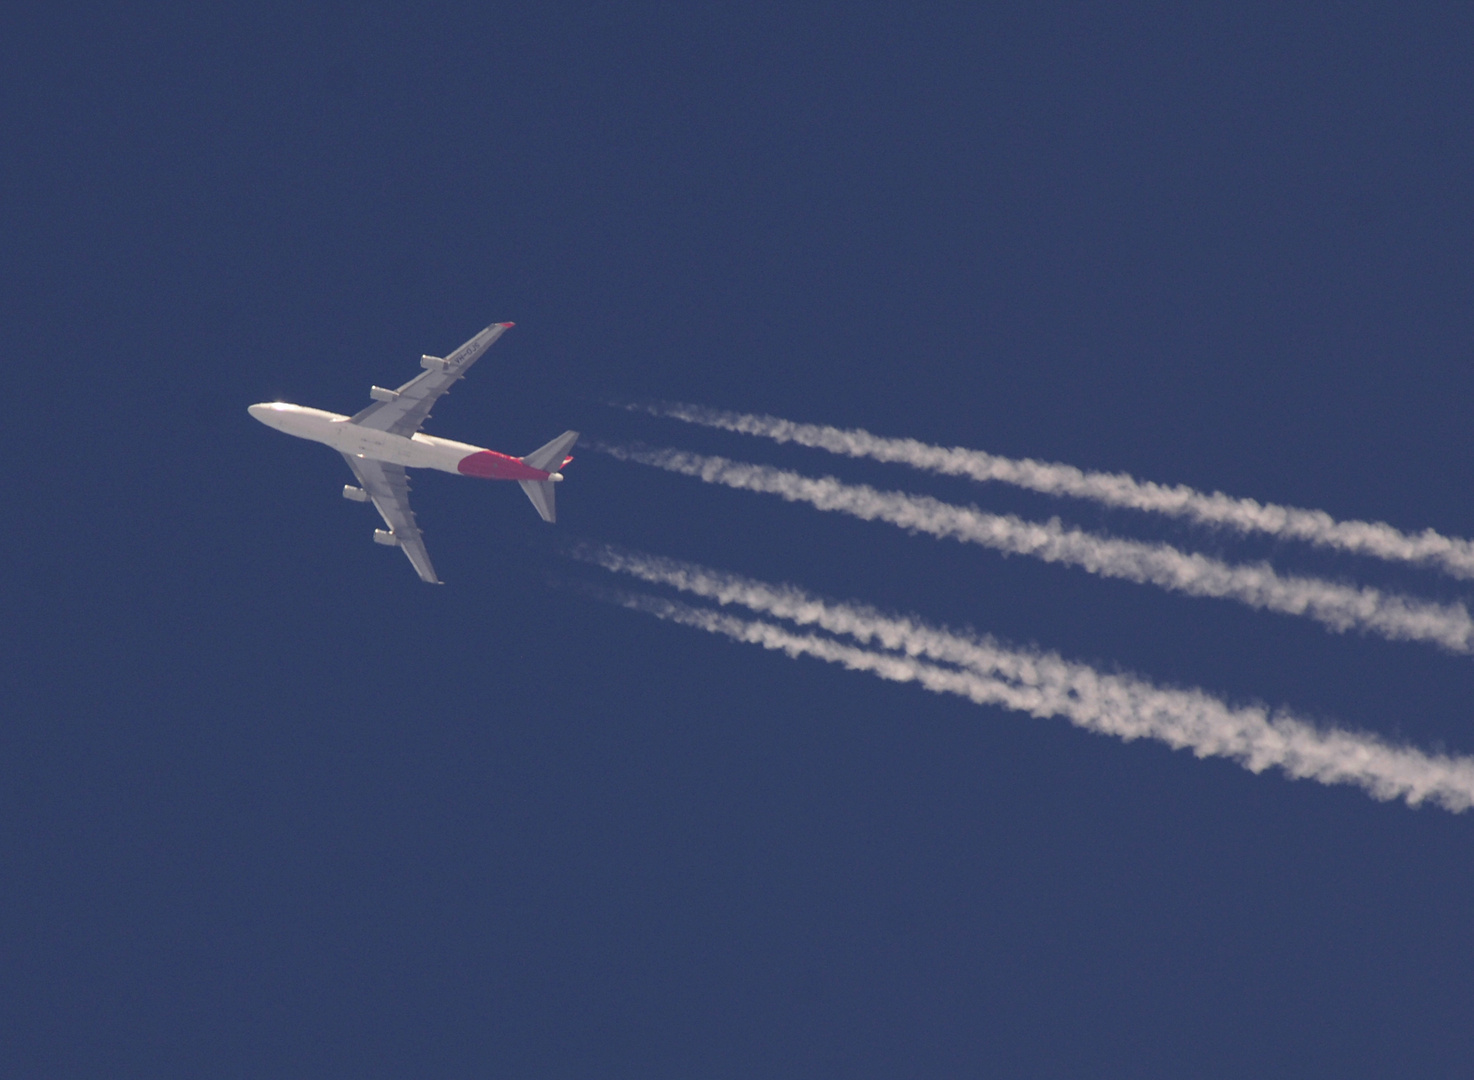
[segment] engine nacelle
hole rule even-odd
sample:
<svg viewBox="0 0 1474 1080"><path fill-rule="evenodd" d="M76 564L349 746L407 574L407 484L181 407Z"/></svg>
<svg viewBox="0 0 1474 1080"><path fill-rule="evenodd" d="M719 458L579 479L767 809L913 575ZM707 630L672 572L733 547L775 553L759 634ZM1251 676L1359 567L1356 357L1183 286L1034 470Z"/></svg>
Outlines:
<svg viewBox="0 0 1474 1080"><path fill-rule="evenodd" d="M435 371L443 373L447 372L450 368L450 363L447 359L426 355L422 355L421 360L421 366L427 370Z"/></svg>
<svg viewBox="0 0 1474 1080"><path fill-rule="evenodd" d="M376 529L373 534L373 538L376 543L386 546L398 546L399 542L392 532L380 529Z"/></svg>
<svg viewBox="0 0 1474 1080"><path fill-rule="evenodd" d="M377 386L371 386L369 395L372 400L383 402L391 402L397 399L400 395L397 391Z"/></svg>
<svg viewBox="0 0 1474 1080"><path fill-rule="evenodd" d="M343 498L357 502L365 502L369 501L370 497L364 489L350 485L345 485L342 492Z"/></svg>

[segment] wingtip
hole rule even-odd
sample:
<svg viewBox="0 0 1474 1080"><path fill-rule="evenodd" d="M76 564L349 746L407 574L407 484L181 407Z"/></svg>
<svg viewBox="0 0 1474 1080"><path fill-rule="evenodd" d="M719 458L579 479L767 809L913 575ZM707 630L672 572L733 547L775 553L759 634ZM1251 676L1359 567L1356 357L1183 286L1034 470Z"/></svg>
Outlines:
<svg viewBox="0 0 1474 1080"><path fill-rule="evenodd" d="M503 322L496 325L505 329L514 327L516 323L510 322Z"/></svg>

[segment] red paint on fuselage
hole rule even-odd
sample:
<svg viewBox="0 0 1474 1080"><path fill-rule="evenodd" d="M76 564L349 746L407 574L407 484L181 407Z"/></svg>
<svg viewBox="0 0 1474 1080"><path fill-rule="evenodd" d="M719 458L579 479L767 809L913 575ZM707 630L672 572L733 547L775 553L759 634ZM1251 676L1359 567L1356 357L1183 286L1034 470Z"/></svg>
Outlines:
<svg viewBox="0 0 1474 1080"><path fill-rule="evenodd" d="M540 481L549 479L549 473L526 465L521 459L492 451L483 451L463 457L457 464L458 471L464 475L493 480L529 480Z"/></svg>

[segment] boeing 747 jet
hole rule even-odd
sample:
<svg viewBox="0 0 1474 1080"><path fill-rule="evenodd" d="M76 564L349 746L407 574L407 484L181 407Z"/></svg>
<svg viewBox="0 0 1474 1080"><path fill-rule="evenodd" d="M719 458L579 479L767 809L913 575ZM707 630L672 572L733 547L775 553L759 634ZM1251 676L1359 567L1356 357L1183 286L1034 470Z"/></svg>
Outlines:
<svg viewBox="0 0 1474 1080"><path fill-rule="evenodd" d="M423 372L394 391L376 386L370 389L371 404L352 417L282 402L255 404L248 409L251 416L269 426L295 436L321 442L341 452L359 483L343 487L343 497L358 502L372 501L388 528L374 531L374 541L403 550L423 582L439 584L408 500L407 467L429 468L486 479L518 481L545 522L555 521L555 483L564 479L560 470L573 460L568 454L580 434L569 430L521 459L479 447L419 433L433 405L513 323L499 323L488 327L445 358L422 356Z"/></svg>

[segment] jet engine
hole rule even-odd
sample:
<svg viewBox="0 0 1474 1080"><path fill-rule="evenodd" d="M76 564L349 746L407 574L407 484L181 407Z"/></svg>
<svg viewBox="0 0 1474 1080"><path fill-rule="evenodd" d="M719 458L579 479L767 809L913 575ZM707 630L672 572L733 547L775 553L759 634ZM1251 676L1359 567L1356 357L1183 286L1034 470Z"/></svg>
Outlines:
<svg viewBox="0 0 1474 1080"><path fill-rule="evenodd" d="M451 366L449 360L428 355L422 355L421 360L421 366L427 370L436 371L443 373L447 372Z"/></svg>
<svg viewBox="0 0 1474 1080"><path fill-rule="evenodd" d="M392 532L380 529L376 529L373 534L373 538L376 543L387 546L398 546L399 542Z"/></svg>
<svg viewBox="0 0 1474 1080"><path fill-rule="evenodd" d="M344 498L352 501L361 502L368 502L370 497L364 489L350 485L345 485L342 492Z"/></svg>

